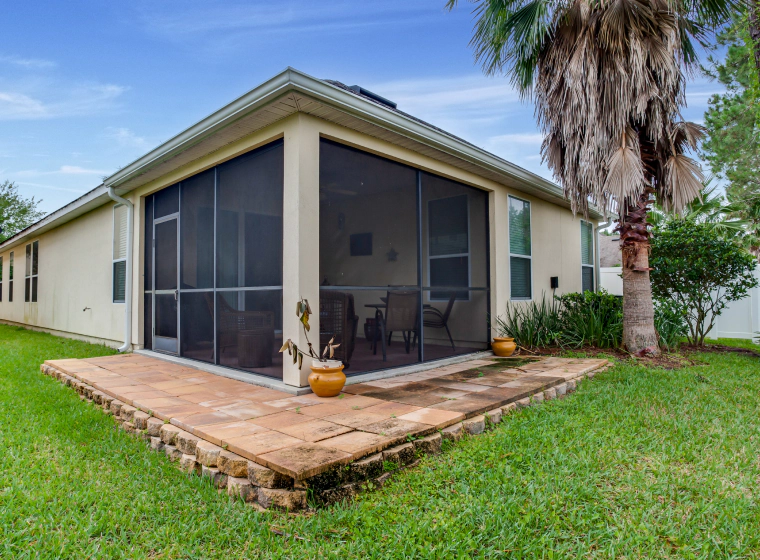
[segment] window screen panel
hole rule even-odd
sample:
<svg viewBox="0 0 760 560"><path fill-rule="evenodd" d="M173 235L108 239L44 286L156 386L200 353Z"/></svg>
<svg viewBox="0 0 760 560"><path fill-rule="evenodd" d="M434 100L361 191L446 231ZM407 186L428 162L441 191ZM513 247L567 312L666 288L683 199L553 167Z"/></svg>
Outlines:
<svg viewBox="0 0 760 560"><path fill-rule="evenodd" d="M527 258L512 256L510 260L511 298L531 298L532 294L531 279L531 260Z"/></svg>
<svg viewBox="0 0 760 560"><path fill-rule="evenodd" d="M32 287L31 290L31 302L37 302L38 276L37 278L36 276L31 278Z"/></svg>
<svg viewBox="0 0 760 560"><path fill-rule="evenodd" d="M582 264L587 265L593 264L593 231L592 224L581 220L581 248Z"/></svg>
<svg viewBox="0 0 760 560"><path fill-rule="evenodd" d="M530 211L530 203L513 197L509 197L509 231L510 253L518 255L531 255L531 234Z"/></svg>
<svg viewBox="0 0 760 560"><path fill-rule="evenodd" d="M26 254L25 267L25 276L31 276L32 254L32 244L26 245L26 249L25 256Z"/></svg>

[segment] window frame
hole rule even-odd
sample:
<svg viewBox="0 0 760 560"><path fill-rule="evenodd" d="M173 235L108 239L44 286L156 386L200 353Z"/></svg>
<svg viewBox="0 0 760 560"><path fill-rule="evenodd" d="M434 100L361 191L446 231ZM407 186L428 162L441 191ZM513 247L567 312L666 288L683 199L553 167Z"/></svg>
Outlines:
<svg viewBox="0 0 760 560"><path fill-rule="evenodd" d="M586 220L580 219L580 228L581 270L580 278L581 280L581 292L584 293L583 278L583 273L585 268L590 268L592 275L592 285L590 291L595 292L596 288L595 258L594 241L594 227L593 223ZM589 245L591 253L591 263L586 265L583 261L583 246L584 224L587 224L590 229L590 234Z"/></svg>
<svg viewBox="0 0 760 560"><path fill-rule="evenodd" d="M2 303L3 299L3 264L4 259L2 255L0 255L0 303Z"/></svg>
<svg viewBox="0 0 760 560"><path fill-rule="evenodd" d="M466 193L452 196L428 199L427 204L427 257L426 261L427 271L427 284L430 288L427 299L432 302L437 301L448 301L450 298L435 298L431 295L436 292L433 288L431 276L431 260L435 259L461 257L467 257L467 298L456 297L454 301L470 301L471 297L469 288L472 283L471 229L470 210L470 198ZM431 243L432 241L430 233L431 219L431 203L435 201L459 197L464 197L466 201L467 233L467 253L455 253L443 255L431 255Z"/></svg>
<svg viewBox="0 0 760 560"><path fill-rule="evenodd" d="M126 208L123 204L118 203L113 206L112 213L112 240L111 244L112 250L111 277L112 299L112 303L117 304L126 304L126 263L127 259L125 254L125 258L114 259L116 235L116 214L117 208ZM124 299L120 300L116 300L115 287L115 265L120 262L124 262L125 276L125 290ZM127 244L130 240L126 240Z"/></svg>
<svg viewBox="0 0 760 560"><path fill-rule="evenodd" d="M24 288L24 303L38 303L38 291L35 293L34 284L37 279L37 291L39 288L39 283L38 279L39 273L39 239L25 245L25 265ZM35 256L37 260L37 272L34 272ZM28 264L28 272L25 266ZM27 260L27 252L29 257Z"/></svg>
<svg viewBox="0 0 760 560"><path fill-rule="evenodd" d="M533 220L532 219L532 206L531 201L509 194L507 204L507 224L509 265L510 277L510 301L532 301L534 293L534 276L532 254L533 250L532 229ZM520 201L528 205L529 228L530 244L530 255L524 255L511 252L511 247L510 200L512 199ZM530 262L530 297L514 297L512 294L511 269L512 257L526 259Z"/></svg>

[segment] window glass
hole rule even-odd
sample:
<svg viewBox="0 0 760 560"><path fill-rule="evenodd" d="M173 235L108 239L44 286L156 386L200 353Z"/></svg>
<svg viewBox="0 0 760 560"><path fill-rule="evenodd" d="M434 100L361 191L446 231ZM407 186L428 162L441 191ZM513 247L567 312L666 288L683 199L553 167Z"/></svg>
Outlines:
<svg viewBox="0 0 760 560"><path fill-rule="evenodd" d="M528 259L512 256L510 261L511 298L531 298L531 261Z"/></svg>
<svg viewBox="0 0 760 560"><path fill-rule="evenodd" d="M113 264L113 303L121 303L125 302L126 276L126 260L116 261Z"/></svg>
<svg viewBox="0 0 760 560"><path fill-rule="evenodd" d="M530 203L513 197L509 197L509 231L510 253L517 255L531 255L531 238L530 215Z"/></svg>
<svg viewBox="0 0 760 560"><path fill-rule="evenodd" d="M594 268L590 266L582 266L582 291L594 291Z"/></svg>
<svg viewBox="0 0 760 560"><path fill-rule="evenodd" d="M585 221L581 221L581 248L582 264L587 265L593 265L593 228L591 223Z"/></svg>
<svg viewBox="0 0 760 560"><path fill-rule="evenodd" d="M582 278L582 291L594 291L594 266L593 243L593 225L589 222L581 220L581 240Z"/></svg>
<svg viewBox="0 0 760 560"><path fill-rule="evenodd" d="M35 241L32 245L33 250L32 251L32 275L35 276L38 274L39 247L39 242Z"/></svg>
<svg viewBox="0 0 760 560"><path fill-rule="evenodd" d="M114 208L113 255L113 260L125 259L127 254L127 207L122 205L116 205Z"/></svg>
<svg viewBox="0 0 760 560"><path fill-rule="evenodd" d="M530 213L530 202L509 196L509 230L510 264L511 298L518 299L530 299L532 295L532 266L531 255L532 249Z"/></svg>
<svg viewBox="0 0 760 560"><path fill-rule="evenodd" d="M3 258L4 257L0 256L0 302L2 302L3 292L2 288L3 280Z"/></svg>
<svg viewBox="0 0 760 560"><path fill-rule="evenodd" d="M10 252L9 257L9 280L8 299L9 303L13 301L14 271L14 252Z"/></svg>

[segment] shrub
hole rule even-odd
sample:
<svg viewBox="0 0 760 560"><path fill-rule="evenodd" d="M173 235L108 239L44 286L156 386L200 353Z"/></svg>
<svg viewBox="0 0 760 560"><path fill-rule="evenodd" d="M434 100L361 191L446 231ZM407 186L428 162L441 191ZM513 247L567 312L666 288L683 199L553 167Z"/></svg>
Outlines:
<svg viewBox="0 0 760 560"><path fill-rule="evenodd" d="M611 348L618 347L622 340L622 299L601 290L597 292L571 293L556 298L560 305L561 337L563 343L569 346L577 348L587 345L603 348Z"/></svg>
<svg viewBox="0 0 760 560"><path fill-rule="evenodd" d="M683 307L673 300L661 300L655 299L654 304L654 316L655 328L659 336L659 342L662 350L669 352L677 350L683 339L687 337L688 333L688 327L686 321L686 311Z"/></svg>
<svg viewBox="0 0 760 560"><path fill-rule="evenodd" d="M757 263L755 258L731 241L724 238L710 226L683 219L673 219L656 229L652 237L650 263L653 296L661 300L672 300L685 309L688 328L687 336L691 344L703 345L705 337L714 326L715 318L719 316L728 303L744 298L749 290L758 284L752 273Z"/></svg>
<svg viewBox="0 0 760 560"><path fill-rule="evenodd" d="M540 301L518 302L508 304L505 315L496 317L495 326L498 336L513 337L518 346L528 349L556 345L560 336L561 327L559 316L559 306L557 302L551 299L547 301L543 293Z"/></svg>

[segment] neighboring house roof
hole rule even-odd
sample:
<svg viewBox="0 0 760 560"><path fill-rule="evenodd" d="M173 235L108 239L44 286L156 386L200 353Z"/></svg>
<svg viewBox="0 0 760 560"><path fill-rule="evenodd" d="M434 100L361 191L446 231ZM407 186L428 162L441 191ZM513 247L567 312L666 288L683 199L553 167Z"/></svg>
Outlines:
<svg viewBox="0 0 760 560"><path fill-rule="evenodd" d="M101 185L0 244L0 249L5 249L65 223L110 201L106 190L113 186L120 196L142 185L294 113L303 112L394 143L524 192L566 207L569 203L558 185L436 127L336 81L316 79L292 68L287 69L162 144L105 179ZM602 218L601 213L591 210L591 217Z"/></svg>
<svg viewBox="0 0 760 560"><path fill-rule="evenodd" d="M599 247L600 267L609 267L620 266L622 263L622 259L619 236L599 235Z"/></svg>

